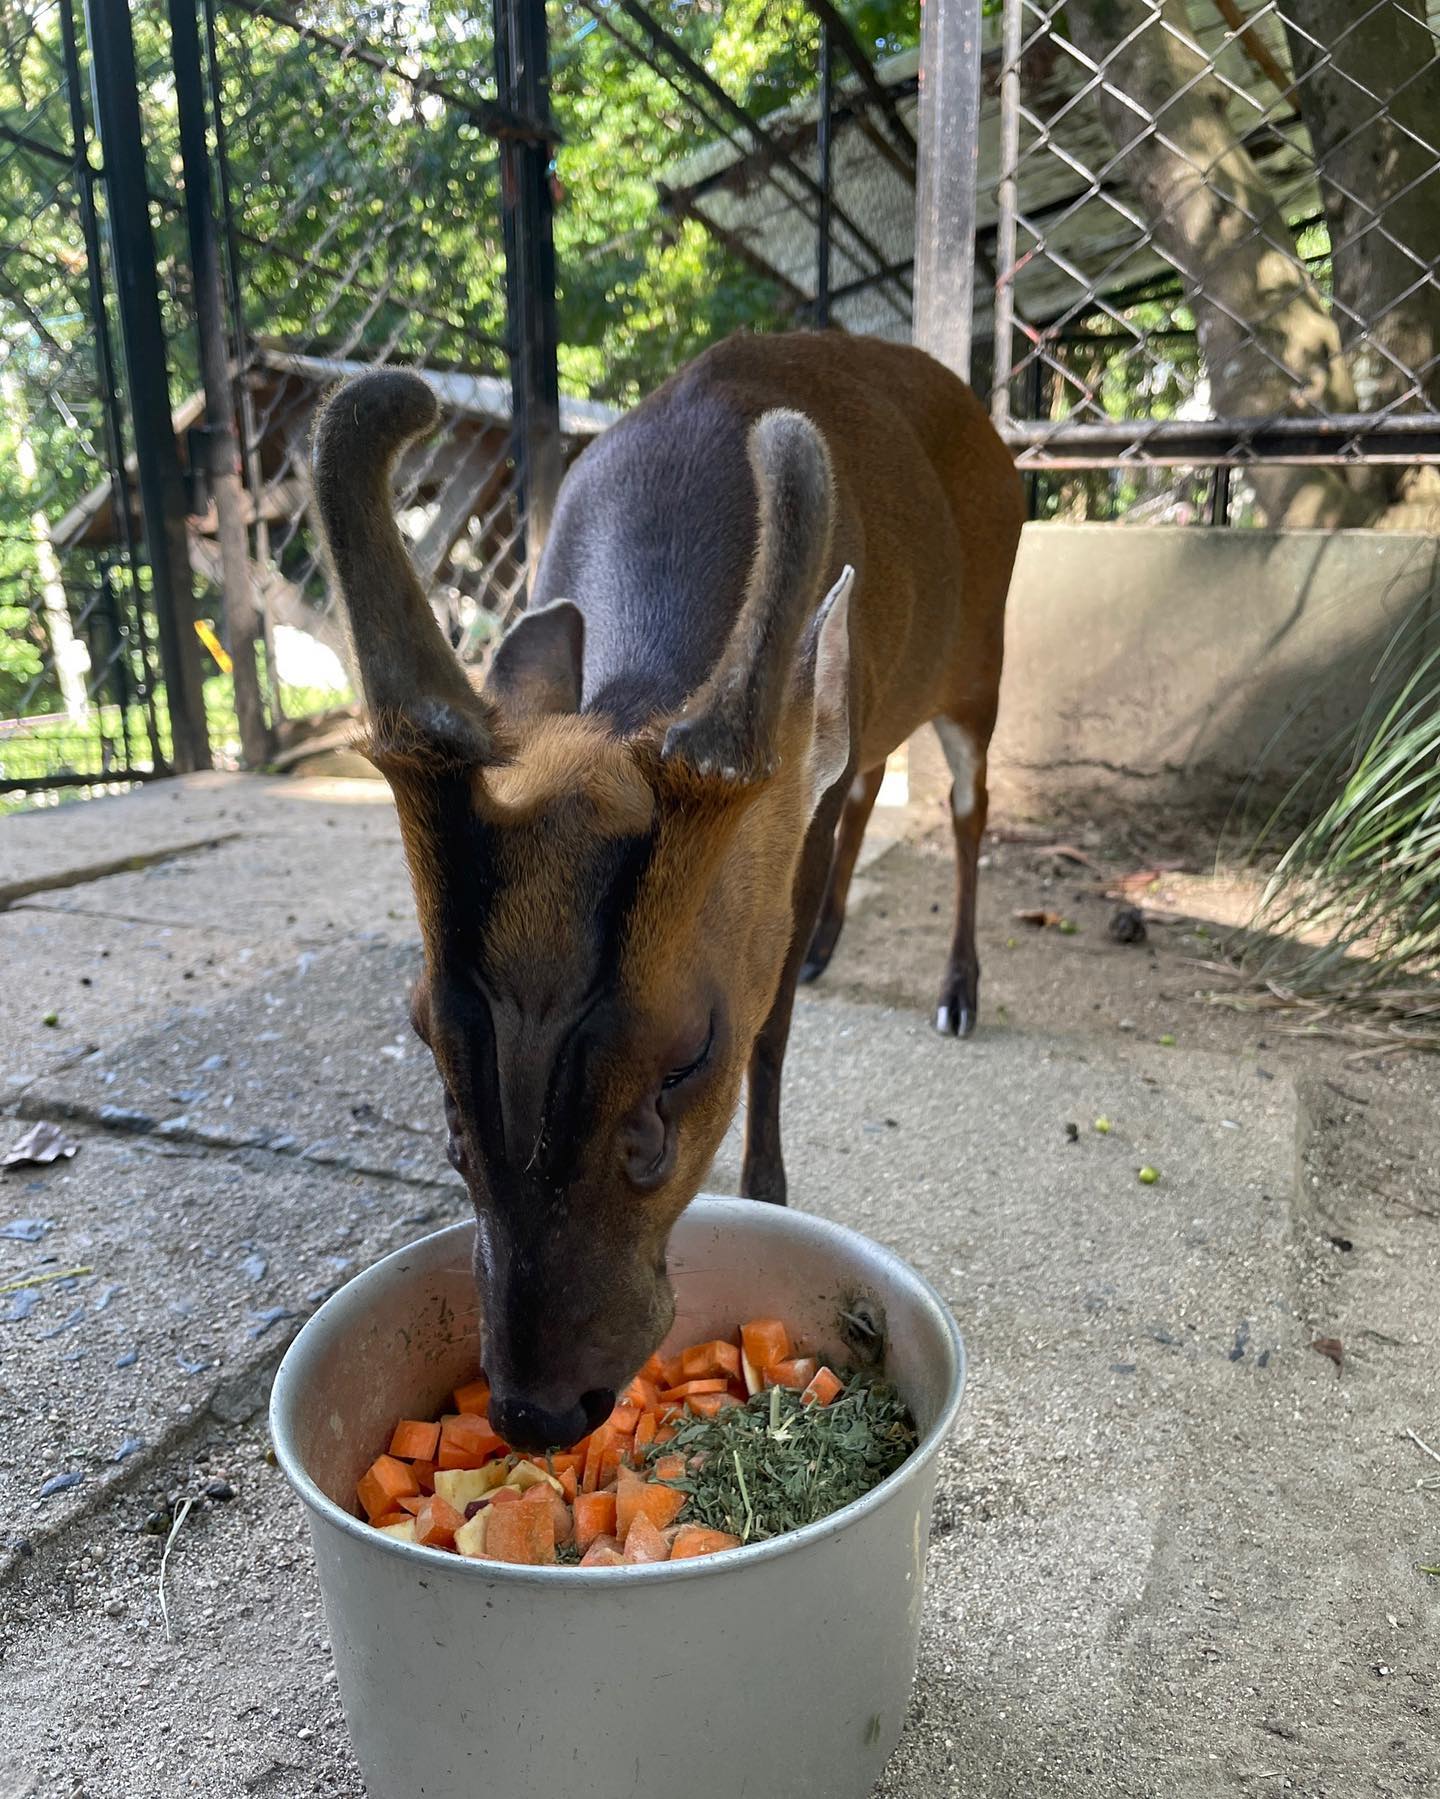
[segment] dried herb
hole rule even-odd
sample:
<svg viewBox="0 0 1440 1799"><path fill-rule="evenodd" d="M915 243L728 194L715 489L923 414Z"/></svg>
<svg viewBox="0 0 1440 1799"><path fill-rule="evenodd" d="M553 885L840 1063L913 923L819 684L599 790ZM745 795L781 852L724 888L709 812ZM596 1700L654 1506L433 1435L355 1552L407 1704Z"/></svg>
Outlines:
<svg viewBox="0 0 1440 1799"><path fill-rule="evenodd" d="M802 1404L799 1393L777 1386L711 1418L688 1419L659 1453L684 1453L687 1463L687 1476L667 1483L690 1496L682 1518L737 1535L744 1542L760 1541L808 1525L853 1502L896 1470L917 1445L918 1435L910 1412L893 1386L867 1373L849 1376L842 1394L827 1406Z"/></svg>

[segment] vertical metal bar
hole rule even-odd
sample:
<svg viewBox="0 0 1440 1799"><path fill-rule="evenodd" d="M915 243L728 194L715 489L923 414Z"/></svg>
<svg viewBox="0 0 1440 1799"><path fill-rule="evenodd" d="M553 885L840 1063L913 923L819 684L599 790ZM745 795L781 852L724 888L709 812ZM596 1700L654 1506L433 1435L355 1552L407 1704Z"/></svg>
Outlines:
<svg viewBox="0 0 1440 1799"><path fill-rule="evenodd" d="M144 606L136 578L137 561L124 462L124 438L119 389L105 297L101 244L94 194L95 171L89 160L88 138L72 0L61 0L59 12L75 181L86 260L87 285L104 424L104 437L112 516L123 554L133 607L142 674L138 696L143 704L152 762L160 763L161 750L155 713L151 653ZM123 643L118 604L106 568L106 590L116 608L117 643ZM127 716L125 734L127 771L134 767Z"/></svg>
<svg viewBox="0 0 1440 1799"><path fill-rule="evenodd" d="M969 378L972 330L980 100L981 0L922 0L915 280L915 342L964 378Z"/></svg>
<svg viewBox="0 0 1440 1799"><path fill-rule="evenodd" d="M1017 171L1019 140L1020 66L1024 0L1004 0L1002 62L1000 93L1001 120L994 305L994 347L991 392L991 410L993 422L1002 430L1010 421L1010 382L1013 360L1014 289L1018 199Z"/></svg>
<svg viewBox="0 0 1440 1799"><path fill-rule="evenodd" d="M1228 526L1231 483L1231 468L1227 463L1213 467L1209 522L1211 526L1222 527Z"/></svg>
<svg viewBox="0 0 1440 1799"><path fill-rule="evenodd" d="M822 21L820 29L819 72L819 103L817 142L821 194L817 222L818 229L815 322L817 328L825 329L830 322L833 154L832 150L833 66L831 36L828 24Z"/></svg>
<svg viewBox="0 0 1440 1799"><path fill-rule="evenodd" d="M133 36L127 0L84 0L92 62L92 86L108 204L108 223L135 444L141 503L171 730L171 767L184 773L210 766L198 643L193 633L194 599L186 533L186 497L174 435L156 271L156 254L149 215Z"/></svg>
<svg viewBox="0 0 1440 1799"><path fill-rule="evenodd" d="M244 759L252 768L264 765L274 750L264 707L257 654L263 636L252 588L238 446L235 433L235 398L231 384L207 131L207 116L195 0L167 0L200 361L206 403L205 470L215 506L221 565L223 609L229 637L235 709Z"/></svg>
<svg viewBox="0 0 1440 1799"><path fill-rule="evenodd" d="M514 437L529 575L533 579L548 528L562 472L558 385L558 333L555 302L555 265L549 145L506 138L500 146ZM544 0L493 0L497 95L502 104L544 124L549 120L548 42Z"/></svg>

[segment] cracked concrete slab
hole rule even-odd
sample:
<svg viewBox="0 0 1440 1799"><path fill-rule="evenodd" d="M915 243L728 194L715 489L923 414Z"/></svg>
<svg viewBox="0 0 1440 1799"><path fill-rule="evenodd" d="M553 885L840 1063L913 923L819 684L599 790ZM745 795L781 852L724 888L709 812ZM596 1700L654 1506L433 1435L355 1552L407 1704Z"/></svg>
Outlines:
<svg viewBox="0 0 1440 1799"><path fill-rule="evenodd" d="M406 995L419 965L418 944L391 942L377 935L304 958L303 965L209 1007L199 1007L33 1083L22 1095L25 1116L74 1116L114 1128L151 1131L170 1139L233 1147L250 1146L392 1176L451 1184L455 1178L445 1159L439 1085L429 1053L410 1030Z"/></svg>
<svg viewBox="0 0 1440 1799"><path fill-rule="evenodd" d="M150 1137L82 1133L75 1159L7 1174L0 1183L0 1570L21 1541L52 1537L81 1513L107 1503L107 1494L209 1410L233 1422L263 1406L273 1365L301 1321L327 1294L378 1255L463 1213L467 1201L457 1181L446 1191L360 1177L274 1155L208 1152ZM29 1242L5 1234L18 1218L30 1222Z"/></svg>
<svg viewBox="0 0 1440 1799"><path fill-rule="evenodd" d="M997 844L982 888L983 1030L964 1046L934 1036L927 1009L949 931L946 859L902 845L871 861L833 971L801 997L787 1071L786 1140L794 1200L885 1240L927 1273L955 1307L971 1351L970 1387L939 1483L918 1680L908 1726L877 1799L1154 1799L1384 1799L1433 1792L1440 1759L1440 1608L1425 1566L1440 1564L1432 1445L1440 1445L1433 1307L1440 1255L1433 1219L1435 1073L1417 1064L1348 1070L1327 1045L1277 1042L1273 1025L1195 1004L1197 940L1155 922L1147 950L1108 946L1101 897ZM85 1799L362 1792L339 1717L300 1513L266 1458L259 1418L244 1418L293 1319L265 1315L305 1309L328 1283L399 1237L463 1213L464 1196L442 1160L438 1088L403 1006L417 954L398 921L347 914L348 941L298 947L279 908L260 908L253 929L275 960L244 992L204 988L182 1013L147 1011L150 972L139 940L127 945L139 1029L106 1037L103 1052L30 1082L25 1109L145 1124L138 1135L90 1129L75 1164L0 1180L3 1218L56 1218L37 1244L0 1238L0 1287L19 1275L91 1266L0 1328L0 1486L37 1548L11 1565L0 1610L0 1781ZM176 1642L166 1644L156 1599L160 1540L142 1532L147 1515L184 1493L199 1498L169 1563ZM263 891L321 906L328 858L301 833L291 877L278 854ZM85 1482L41 1502L34 1494L64 1440L83 1446ZM1059 898L1080 934L1016 933L1013 908ZM195 931L206 930L203 858L166 888ZM739 1132L730 1134L710 1184L734 1185ZM176 1360L192 1336L219 1360L193 1375ZM1310 1346L1317 1334L1343 1341L1344 1374ZM122 1325L147 1359L117 1371ZM117 1465L106 1460L130 1429L147 1444ZM153 1368L153 1397L125 1380ZM218 1476L236 1498L205 1497Z"/></svg>

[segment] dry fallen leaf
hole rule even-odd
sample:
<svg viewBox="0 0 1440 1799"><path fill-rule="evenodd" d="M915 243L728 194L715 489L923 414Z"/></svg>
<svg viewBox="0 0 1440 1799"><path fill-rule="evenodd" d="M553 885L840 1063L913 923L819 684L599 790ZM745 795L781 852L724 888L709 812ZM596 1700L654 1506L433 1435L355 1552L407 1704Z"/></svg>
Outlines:
<svg viewBox="0 0 1440 1799"><path fill-rule="evenodd" d="M1059 925L1062 916L1060 913L1043 909L1020 909L1013 914L1017 921L1029 924L1037 928L1044 928Z"/></svg>
<svg viewBox="0 0 1440 1799"><path fill-rule="evenodd" d="M1338 1373L1343 1372L1343 1344L1341 1340L1333 1337L1317 1337L1312 1340L1311 1348L1331 1360L1335 1365Z"/></svg>
<svg viewBox="0 0 1440 1799"><path fill-rule="evenodd" d="M77 1152L79 1145L54 1124L47 1121L41 1121L32 1125L10 1148L0 1159L0 1167L48 1164L62 1158L72 1158Z"/></svg>

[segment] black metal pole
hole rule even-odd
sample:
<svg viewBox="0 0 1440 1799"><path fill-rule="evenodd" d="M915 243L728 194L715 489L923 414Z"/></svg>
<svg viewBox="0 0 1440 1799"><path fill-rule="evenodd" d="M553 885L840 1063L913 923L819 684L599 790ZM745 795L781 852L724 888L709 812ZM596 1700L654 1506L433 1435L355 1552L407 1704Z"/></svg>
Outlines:
<svg viewBox="0 0 1440 1799"><path fill-rule="evenodd" d="M520 499L525 521L527 562L532 579L550 520L563 468L559 421L558 358L550 149L546 142L506 139L500 145L501 178L513 416ZM498 98L502 105L549 126L548 42L544 0L494 0L493 10Z"/></svg>
<svg viewBox="0 0 1440 1799"><path fill-rule="evenodd" d="M124 455L124 435L119 388L106 304L100 236L94 196L96 173L89 159L89 143L72 0L62 0L59 8L75 181L85 247L87 284L105 429L104 434L112 513L123 556L130 594L140 669L136 695L143 707L152 765L159 768L163 760L155 710L154 669L144 607L137 580L137 557ZM117 641L123 643L124 635L117 600L107 575L107 591L115 604ZM129 751L128 717L126 743Z"/></svg>
<svg viewBox="0 0 1440 1799"><path fill-rule="evenodd" d="M171 729L172 768L184 773L211 766L197 643L193 633L194 599L186 533L186 496L175 442L156 271L156 255L149 214L133 37L127 0L86 0L85 12L92 57L92 86L108 204L108 225L134 436L142 511Z"/></svg>
<svg viewBox="0 0 1440 1799"><path fill-rule="evenodd" d="M268 762L273 747L262 695L258 655L264 632L253 595L238 444L234 427L236 404L231 379L207 132L207 110L195 0L170 0L168 5L197 331L206 404L204 466L215 507L221 562L223 611L230 640L235 708L243 755L252 768Z"/></svg>
<svg viewBox="0 0 1440 1799"><path fill-rule="evenodd" d="M831 37L828 24L822 22L820 32L819 71L819 109L817 141L821 195L818 214L817 277L815 312L816 327L824 330L830 323L832 177L832 90L833 68Z"/></svg>

